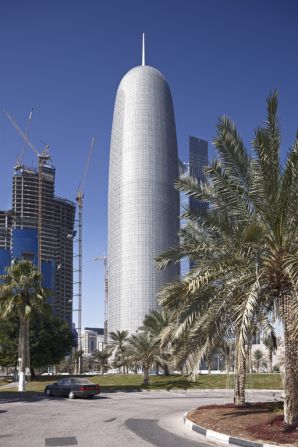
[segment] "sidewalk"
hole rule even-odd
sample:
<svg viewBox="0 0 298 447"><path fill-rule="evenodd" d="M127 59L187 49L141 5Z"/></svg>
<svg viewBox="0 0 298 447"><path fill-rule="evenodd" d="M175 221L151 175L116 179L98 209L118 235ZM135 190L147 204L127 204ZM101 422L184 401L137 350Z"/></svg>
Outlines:
<svg viewBox="0 0 298 447"><path fill-rule="evenodd" d="M5 385L0 385L0 390L5 389L14 388L18 386L18 382L11 382Z"/></svg>

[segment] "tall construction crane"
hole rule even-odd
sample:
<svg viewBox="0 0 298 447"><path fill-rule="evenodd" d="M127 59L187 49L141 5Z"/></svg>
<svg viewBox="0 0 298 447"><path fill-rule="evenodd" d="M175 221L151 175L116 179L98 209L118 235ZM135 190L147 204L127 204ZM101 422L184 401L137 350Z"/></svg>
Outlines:
<svg viewBox="0 0 298 447"><path fill-rule="evenodd" d="M51 159L48 151L49 147L46 143L44 150L40 154L38 151L29 139L28 136L29 124L27 125L26 133L23 132L16 122L8 112L4 110L3 112L7 117L16 130L23 139L23 140L35 153L38 159L38 270L41 274L42 250L42 216L43 194L43 167L47 160ZM30 123L32 116L32 111L29 117L29 123Z"/></svg>
<svg viewBox="0 0 298 447"><path fill-rule="evenodd" d="M88 154L82 178L79 185L77 193L76 200L78 207L78 271L77 269L78 275L78 310L78 351L80 352L82 349L82 232L83 214L83 210L84 188L87 175L93 150L95 141L95 139L93 136L91 143ZM79 359L79 374L81 371L81 356Z"/></svg>
<svg viewBox="0 0 298 447"><path fill-rule="evenodd" d="M15 169L17 170L22 168L23 166L23 160L25 153L26 146L27 144L27 140L29 136L29 132L32 120L33 110L33 108L32 108L29 114L25 131L25 137L27 138L23 138L23 142L22 149L20 153L17 158Z"/></svg>
<svg viewBox="0 0 298 447"><path fill-rule="evenodd" d="M104 265L104 344L107 345L108 339L108 320L107 316L108 308L108 269L107 256L99 256L101 257L96 257L95 256L94 261L98 260L103 261Z"/></svg>

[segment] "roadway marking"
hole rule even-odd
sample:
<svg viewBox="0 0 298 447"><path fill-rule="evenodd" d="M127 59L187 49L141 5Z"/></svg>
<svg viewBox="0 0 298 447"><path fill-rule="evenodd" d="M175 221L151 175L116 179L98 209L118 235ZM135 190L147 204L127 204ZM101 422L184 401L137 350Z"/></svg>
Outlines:
<svg viewBox="0 0 298 447"><path fill-rule="evenodd" d="M45 446L48 447L60 447L78 445L77 438L75 437L57 437L53 438L45 438Z"/></svg>

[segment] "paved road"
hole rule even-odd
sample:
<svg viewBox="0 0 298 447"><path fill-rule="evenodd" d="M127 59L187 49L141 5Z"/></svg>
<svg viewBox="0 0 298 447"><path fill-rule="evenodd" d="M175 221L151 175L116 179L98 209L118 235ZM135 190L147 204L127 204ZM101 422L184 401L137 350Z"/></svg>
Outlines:
<svg viewBox="0 0 298 447"><path fill-rule="evenodd" d="M232 396L230 391L169 392L163 391L157 392L106 393L91 400L84 399L48 398L44 397L30 401L20 401L14 398L5 399L0 392L0 447L37 447L52 446L107 447L209 447L214 445L185 427L182 419L185 411L198 406L213 403L223 403L231 400ZM255 393L250 396L250 400L272 399L272 392Z"/></svg>

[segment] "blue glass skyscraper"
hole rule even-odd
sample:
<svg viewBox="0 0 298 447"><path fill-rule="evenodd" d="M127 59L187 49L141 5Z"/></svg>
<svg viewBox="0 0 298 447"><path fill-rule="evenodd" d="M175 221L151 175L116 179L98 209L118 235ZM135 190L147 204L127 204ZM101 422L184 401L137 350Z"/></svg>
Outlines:
<svg viewBox="0 0 298 447"><path fill-rule="evenodd" d="M75 207L74 203L55 196L55 168L49 164L45 164L42 168L43 179L42 184L42 197L41 266L41 271L43 279L43 286L52 291L49 301L55 314L66 320L71 326L72 320L73 274L73 238ZM13 176L12 205L12 210L0 212L0 274L4 272L13 259L27 259L37 266L38 262L38 211L39 177L36 169L18 165Z"/></svg>
<svg viewBox="0 0 298 447"><path fill-rule="evenodd" d="M190 176L194 178L199 182L204 181L204 175L203 171L204 167L208 165L208 142L199 138L190 135L189 140L189 162L180 162L179 168L179 172L180 176ZM182 192L180 194L181 212L182 215L185 207L189 207L191 211L196 211L196 210L201 212L208 209L208 204L187 196ZM186 274L193 265L192 261L189 259L185 259L181 261L181 272L182 276Z"/></svg>

